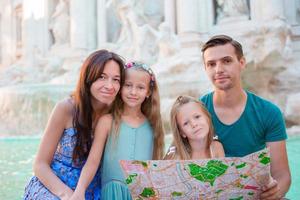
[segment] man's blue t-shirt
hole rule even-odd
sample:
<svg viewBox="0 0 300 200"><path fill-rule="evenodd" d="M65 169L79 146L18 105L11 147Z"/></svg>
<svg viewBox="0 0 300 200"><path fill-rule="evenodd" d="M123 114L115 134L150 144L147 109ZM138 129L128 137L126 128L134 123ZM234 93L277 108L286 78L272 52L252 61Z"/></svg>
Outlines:
<svg viewBox="0 0 300 200"><path fill-rule="evenodd" d="M211 115L216 135L217 135L224 148L226 157L230 157L233 156L238 157L246 155L260 150L266 147L266 142L271 142L285 140L287 137L284 120L280 109L272 103L246 90L247 98L246 106L241 116L237 121L230 125L223 124L218 118L215 112L213 104L213 92L205 95L200 99L205 105Z"/></svg>

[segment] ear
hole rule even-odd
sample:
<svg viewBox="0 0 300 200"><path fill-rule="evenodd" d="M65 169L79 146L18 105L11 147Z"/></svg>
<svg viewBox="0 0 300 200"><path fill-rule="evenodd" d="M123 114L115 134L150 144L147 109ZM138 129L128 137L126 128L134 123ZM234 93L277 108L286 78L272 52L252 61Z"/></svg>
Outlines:
<svg viewBox="0 0 300 200"><path fill-rule="evenodd" d="M245 57L241 57L243 58L240 58L239 63L240 61L241 69L242 70L246 68L246 61Z"/></svg>

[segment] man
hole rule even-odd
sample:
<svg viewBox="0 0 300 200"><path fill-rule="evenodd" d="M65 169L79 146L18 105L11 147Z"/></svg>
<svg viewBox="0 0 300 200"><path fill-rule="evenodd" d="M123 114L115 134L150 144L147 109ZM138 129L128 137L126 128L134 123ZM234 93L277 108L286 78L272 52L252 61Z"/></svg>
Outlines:
<svg viewBox="0 0 300 200"><path fill-rule="evenodd" d="M225 35L218 35L213 37L205 43L202 49L203 59L206 72L214 87L214 91L202 97L201 100L206 106L212 117L215 131L224 147L226 156L243 156L262 149L266 146L270 148L271 164L271 173L273 180L265 187L260 199L279 199L283 197L288 190L291 182L291 178L288 163L285 141L287 137L284 121L281 112L278 107L266 100L242 88L241 77L241 73L246 64L241 44L230 37Z"/></svg>

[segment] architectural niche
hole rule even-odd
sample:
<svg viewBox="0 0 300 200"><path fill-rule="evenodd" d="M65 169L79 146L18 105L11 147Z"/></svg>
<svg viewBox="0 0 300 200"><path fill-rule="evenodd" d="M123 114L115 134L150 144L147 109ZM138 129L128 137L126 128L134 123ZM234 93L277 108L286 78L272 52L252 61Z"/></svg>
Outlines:
<svg viewBox="0 0 300 200"><path fill-rule="evenodd" d="M231 22L243 20L250 20L250 0L213 0L214 10L214 24L228 23Z"/></svg>

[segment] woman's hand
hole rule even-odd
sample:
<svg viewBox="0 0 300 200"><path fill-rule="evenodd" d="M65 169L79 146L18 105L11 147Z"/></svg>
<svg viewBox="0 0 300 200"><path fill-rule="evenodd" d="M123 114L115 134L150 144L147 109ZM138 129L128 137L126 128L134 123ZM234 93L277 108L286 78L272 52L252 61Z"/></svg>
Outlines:
<svg viewBox="0 0 300 200"><path fill-rule="evenodd" d="M69 199L70 200L85 200L85 193L86 192L82 191L75 190L75 191Z"/></svg>
<svg viewBox="0 0 300 200"><path fill-rule="evenodd" d="M62 200L68 200L72 197L70 196L73 196L74 191L71 189L69 188L65 191L64 191L62 195L58 197Z"/></svg>

